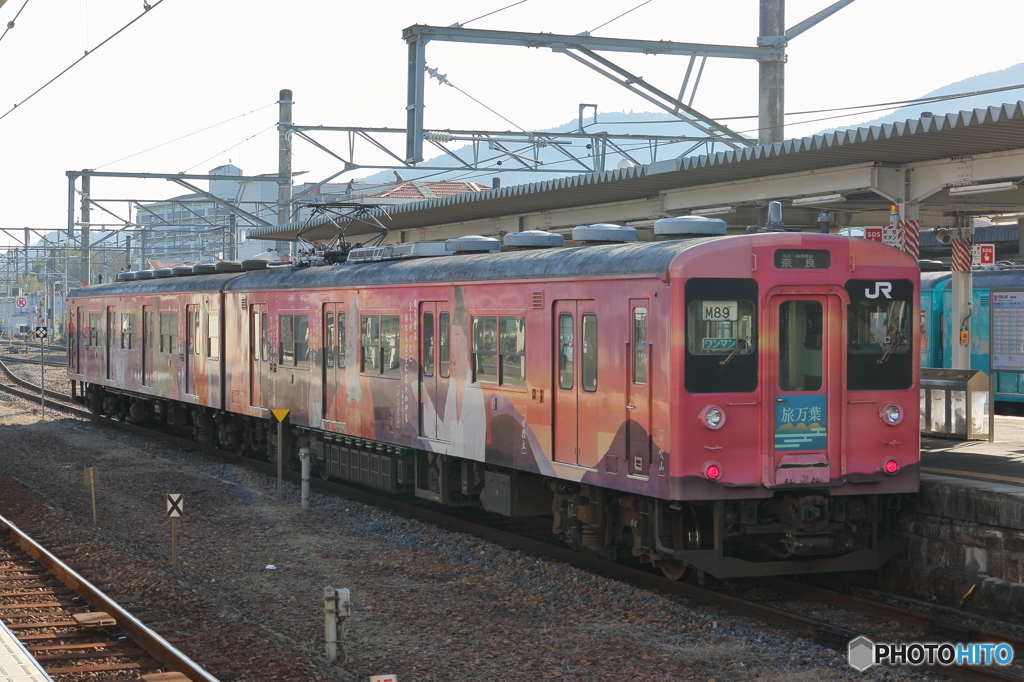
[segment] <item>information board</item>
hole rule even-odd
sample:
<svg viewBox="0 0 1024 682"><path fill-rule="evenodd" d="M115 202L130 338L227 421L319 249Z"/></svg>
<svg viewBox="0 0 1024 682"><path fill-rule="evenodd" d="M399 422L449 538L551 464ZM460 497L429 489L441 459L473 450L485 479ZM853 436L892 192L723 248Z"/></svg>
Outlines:
<svg viewBox="0 0 1024 682"><path fill-rule="evenodd" d="M991 370L1005 372L1024 372L1024 291L991 291Z"/></svg>

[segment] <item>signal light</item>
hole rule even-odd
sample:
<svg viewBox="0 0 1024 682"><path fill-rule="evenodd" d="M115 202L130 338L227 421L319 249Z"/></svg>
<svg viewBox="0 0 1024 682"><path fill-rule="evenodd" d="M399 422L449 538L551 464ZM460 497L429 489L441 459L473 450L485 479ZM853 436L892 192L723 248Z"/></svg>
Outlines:
<svg viewBox="0 0 1024 682"><path fill-rule="evenodd" d="M897 460L891 458L884 461L883 465L883 469L886 473L890 475L894 475L899 472L900 466Z"/></svg>
<svg viewBox="0 0 1024 682"><path fill-rule="evenodd" d="M705 476L710 480L716 480L720 478L721 474L721 469L719 465L711 464L706 467L705 472Z"/></svg>

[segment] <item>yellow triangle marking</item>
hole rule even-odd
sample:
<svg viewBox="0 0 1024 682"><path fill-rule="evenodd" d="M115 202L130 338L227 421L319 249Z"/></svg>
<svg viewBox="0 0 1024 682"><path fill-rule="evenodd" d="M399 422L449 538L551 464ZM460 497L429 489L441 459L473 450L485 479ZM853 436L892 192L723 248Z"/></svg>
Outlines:
<svg viewBox="0 0 1024 682"><path fill-rule="evenodd" d="M272 414L274 415L278 422L282 422L286 419L290 412L290 409L271 409Z"/></svg>

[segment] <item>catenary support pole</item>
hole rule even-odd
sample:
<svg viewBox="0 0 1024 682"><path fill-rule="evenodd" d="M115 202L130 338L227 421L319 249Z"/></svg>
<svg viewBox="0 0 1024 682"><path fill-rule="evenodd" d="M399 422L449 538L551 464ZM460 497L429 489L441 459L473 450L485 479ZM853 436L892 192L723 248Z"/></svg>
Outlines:
<svg viewBox="0 0 1024 682"><path fill-rule="evenodd" d="M81 226L81 250L80 283L84 286L91 284L90 226L90 176L87 174L82 174L82 183L81 216L82 223Z"/></svg>
<svg viewBox="0 0 1024 682"><path fill-rule="evenodd" d="M279 103L279 121L278 125L279 139L279 169L277 209L277 224L282 225L291 222L292 181L292 154L291 141L292 107L293 103L291 90L284 89L280 91ZM283 259L282 253L286 242L279 241L277 245L278 257Z"/></svg>
<svg viewBox="0 0 1024 682"><path fill-rule="evenodd" d="M759 123L758 144L764 145L783 141L785 137L784 124L784 85L785 61L771 57L759 57ZM785 34L785 0L760 0L760 13L758 46L771 45Z"/></svg>

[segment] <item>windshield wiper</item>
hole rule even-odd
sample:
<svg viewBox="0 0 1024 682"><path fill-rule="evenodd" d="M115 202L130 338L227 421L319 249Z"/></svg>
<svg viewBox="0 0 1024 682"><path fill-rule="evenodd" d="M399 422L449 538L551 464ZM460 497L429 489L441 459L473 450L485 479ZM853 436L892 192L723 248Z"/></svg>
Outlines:
<svg viewBox="0 0 1024 682"><path fill-rule="evenodd" d="M747 343L747 339L741 339L738 343L736 348L724 359L719 362L720 366L724 366L728 364L737 354L740 350L746 347Z"/></svg>

